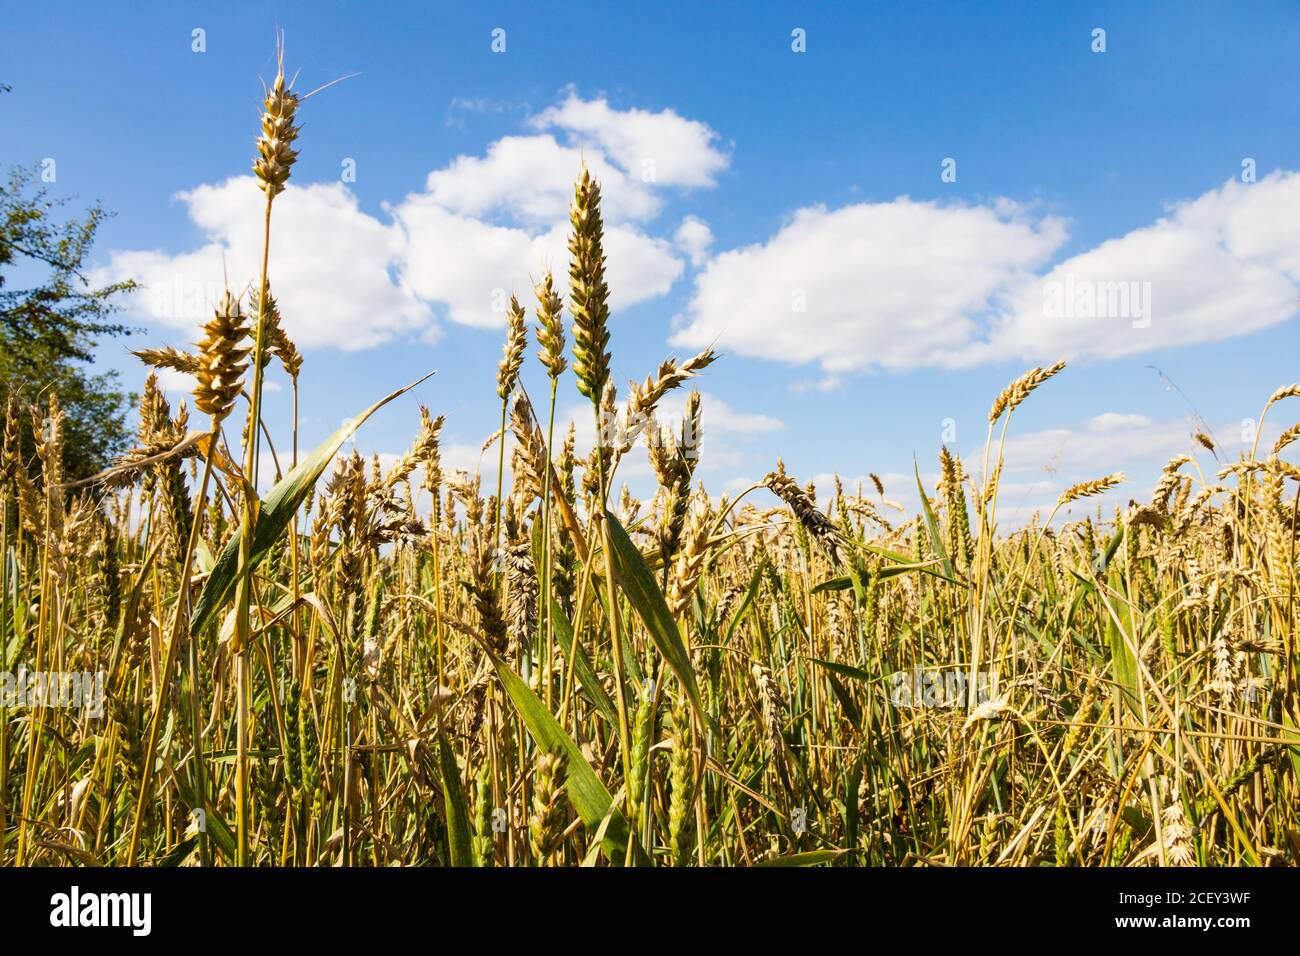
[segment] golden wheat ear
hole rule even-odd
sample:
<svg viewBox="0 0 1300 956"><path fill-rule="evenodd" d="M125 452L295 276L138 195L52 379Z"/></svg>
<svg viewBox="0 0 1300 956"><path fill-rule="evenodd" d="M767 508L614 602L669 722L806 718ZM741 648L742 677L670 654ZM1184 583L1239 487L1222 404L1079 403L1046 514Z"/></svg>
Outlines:
<svg viewBox="0 0 1300 956"><path fill-rule="evenodd" d="M1058 507L1079 499L1101 494L1121 484L1125 479L1125 473L1117 472L1095 480L1087 481L1076 484L1063 491L1058 500Z"/></svg>
<svg viewBox="0 0 1300 956"><path fill-rule="evenodd" d="M993 424L1005 413L1010 413L1024 401L1030 393L1066 367L1066 362L1062 360L1047 368L1037 367L1028 371L1011 383L999 395L992 406L989 415L989 423Z"/></svg>
<svg viewBox="0 0 1300 956"><path fill-rule="evenodd" d="M579 391L591 401L599 402L603 396L609 372L608 291L605 279L605 260L603 248L603 224L600 207L600 188L585 165L576 184L570 211L571 232L569 241L570 263L570 310L573 320L573 366Z"/></svg>
<svg viewBox="0 0 1300 956"><path fill-rule="evenodd" d="M247 318L240 306L239 300L227 290L212 317L204 326L204 336L198 344L199 364L194 371L196 382L194 393L196 407L211 416L216 423L229 415L243 386L243 376L248 366L249 348L243 344L249 333Z"/></svg>

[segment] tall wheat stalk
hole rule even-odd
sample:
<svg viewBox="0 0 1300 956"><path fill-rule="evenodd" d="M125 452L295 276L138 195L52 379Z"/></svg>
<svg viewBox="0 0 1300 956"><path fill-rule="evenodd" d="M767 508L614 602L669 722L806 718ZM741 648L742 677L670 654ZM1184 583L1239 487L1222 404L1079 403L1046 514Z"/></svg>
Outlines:
<svg viewBox="0 0 1300 956"><path fill-rule="evenodd" d="M542 507L543 525L542 608L544 633L541 671L546 704L553 709L553 687L552 668L555 660L554 625L552 610L552 586L554 546L552 528L552 489L554 430L559 378L568 365L564 355L564 336L561 312L563 302L553 288L553 275L548 271L535 289L538 305L539 325L535 332L540 347L539 360L547 370L550 385L546 436Z"/></svg>
<svg viewBox="0 0 1300 956"><path fill-rule="evenodd" d="M252 354L253 380L249 397L249 417L244 452L244 512L240 538L240 553L235 598L235 624L231 642L236 671L237 752L236 763L237 822L237 866L249 864L249 764L248 760L250 675L247 651L251 637L250 612L252 597L251 559L252 537L258 514L258 479L262 391L270 314L268 270L273 200L283 191L298 153L291 147L299 132L294 120L300 98L286 86L283 68L283 49L281 45L274 84L265 97L261 135L257 141L258 157L253 168L265 196L262 232L262 247L257 316Z"/></svg>
<svg viewBox="0 0 1300 956"><path fill-rule="evenodd" d="M606 471L606 427L612 427L601 407L609 381L608 288L604 277L603 226L600 208L600 189L585 165L576 184L570 211L570 310L573 317L573 367L579 391L592 402L598 486L593 497L593 519L597 524L602 541L606 604L614 669L614 692L624 781L632 779L631 750L625 689L626 681L617 587L612 557L613 549L605 513L608 478ZM628 859L632 853L629 840Z"/></svg>

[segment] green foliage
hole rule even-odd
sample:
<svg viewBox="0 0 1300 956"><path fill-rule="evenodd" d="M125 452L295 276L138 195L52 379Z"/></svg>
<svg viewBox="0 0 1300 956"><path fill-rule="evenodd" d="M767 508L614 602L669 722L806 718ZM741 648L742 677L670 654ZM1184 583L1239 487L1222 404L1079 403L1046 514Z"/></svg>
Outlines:
<svg viewBox="0 0 1300 956"><path fill-rule="evenodd" d="M134 282L119 282L96 288L87 280L87 260L97 232L108 214L97 202L80 218L60 216L65 200L50 196L49 190L38 182L37 168L15 167L0 187L0 395L16 390L27 402L39 401L52 388L68 417L63 467L68 478L82 478L103 468L127 443L126 410L133 397L120 388L117 372L91 373L86 366L93 361L94 346L103 338L130 334L128 326L110 321L121 295L135 289ZM31 435L26 433L24 447L30 458Z"/></svg>

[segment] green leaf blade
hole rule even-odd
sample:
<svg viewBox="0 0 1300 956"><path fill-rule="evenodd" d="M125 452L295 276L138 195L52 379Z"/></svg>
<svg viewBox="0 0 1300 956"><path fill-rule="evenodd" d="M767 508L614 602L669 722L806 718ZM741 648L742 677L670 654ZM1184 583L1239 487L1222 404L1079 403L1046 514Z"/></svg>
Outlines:
<svg viewBox="0 0 1300 956"><path fill-rule="evenodd" d="M605 510L613 553L612 557L621 589L637 612L656 647L683 687L694 710L702 725L708 723L691 663L676 623L646 561L612 513Z"/></svg>
<svg viewBox="0 0 1300 956"><path fill-rule="evenodd" d="M429 378L431 374L391 393L345 424L322 443L277 483L261 503L251 542L250 571L268 555L276 541L283 535L300 507L340 448L376 411ZM240 540L248 529L241 527L240 533L232 537L218 558L198 598L190 622L190 635L199 635L234 590L239 570Z"/></svg>
<svg viewBox="0 0 1300 956"><path fill-rule="evenodd" d="M604 825L602 848L608 860L615 865L622 865L626 857L628 840L632 838L627 818L613 806L613 797L588 763L575 742L563 729L543 703L514 671L502 661L494 658L493 662L504 689L537 744L548 752L566 758L565 789L571 803L587 828L594 831ZM633 845L633 859L640 864L649 862L638 846Z"/></svg>

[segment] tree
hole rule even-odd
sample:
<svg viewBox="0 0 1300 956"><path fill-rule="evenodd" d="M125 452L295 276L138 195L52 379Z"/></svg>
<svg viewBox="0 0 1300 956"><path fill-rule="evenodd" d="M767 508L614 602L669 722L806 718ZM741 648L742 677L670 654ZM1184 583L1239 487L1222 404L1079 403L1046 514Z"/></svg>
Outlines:
<svg viewBox="0 0 1300 956"><path fill-rule="evenodd" d="M117 371L92 373L94 347L101 338L130 334L128 326L110 321L121 295L137 288L132 280L94 288L82 272L98 229L108 214L99 203L92 205L81 219L60 217L65 201L50 196L48 189L37 182L36 168L13 168L0 190L0 398L14 390L27 402L42 402L52 389L65 412L64 473L68 479L85 477L101 469L127 445L126 413L133 396L121 390ZM35 284L16 289L9 285L17 270L22 281ZM30 420L24 420L25 449L30 448Z"/></svg>

